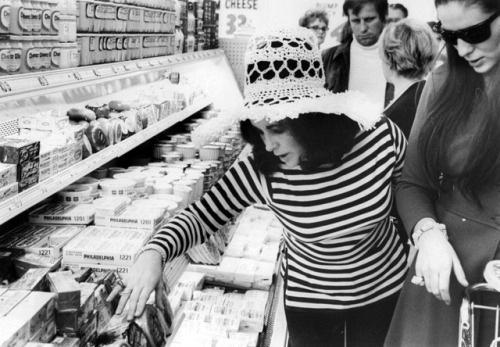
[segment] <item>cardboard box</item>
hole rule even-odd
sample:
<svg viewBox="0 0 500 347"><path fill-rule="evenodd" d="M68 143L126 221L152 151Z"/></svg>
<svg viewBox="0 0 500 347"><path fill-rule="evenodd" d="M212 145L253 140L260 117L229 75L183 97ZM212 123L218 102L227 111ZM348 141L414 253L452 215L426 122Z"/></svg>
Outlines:
<svg viewBox="0 0 500 347"><path fill-rule="evenodd" d="M30 253L35 253L44 256L60 257L62 254L62 247L85 228L84 226L70 225L65 226L49 225L41 225L23 224L9 231L4 235L0 237L0 247L22 249Z"/></svg>
<svg viewBox="0 0 500 347"><path fill-rule="evenodd" d="M0 163L0 187L3 187L13 183L17 181L17 166L14 164L10 164Z"/></svg>
<svg viewBox="0 0 500 347"><path fill-rule="evenodd" d="M95 220L95 225L120 228L139 229L154 231L160 228L164 217L164 210L160 209L143 208L136 206L128 206L118 215L114 216L110 216L107 214L98 214L96 211Z"/></svg>
<svg viewBox="0 0 500 347"><path fill-rule="evenodd" d="M39 158L37 157L18 164L17 167L17 179L19 186L19 193L33 186L39 182Z"/></svg>
<svg viewBox="0 0 500 347"><path fill-rule="evenodd" d="M80 225L86 225L90 223L94 220L95 209L91 204L73 205L67 205L61 204L49 203L39 207L30 213L29 214L29 222L36 224L67 224L71 225L75 224Z"/></svg>
<svg viewBox="0 0 500 347"><path fill-rule="evenodd" d="M111 265L125 267L132 267L136 255L143 246L150 238L152 233L144 230L122 229L99 226L90 226L85 229L65 246L63 250L63 260L65 264L77 263L86 264Z"/></svg>
<svg viewBox="0 0 500 347"><path fill-rule="evenodd" d="M0 140L0 162L14 164L18 164L33 160L39 157L40 149L40 141L30 141L14 139L8 139L4 138Z"/></svg>

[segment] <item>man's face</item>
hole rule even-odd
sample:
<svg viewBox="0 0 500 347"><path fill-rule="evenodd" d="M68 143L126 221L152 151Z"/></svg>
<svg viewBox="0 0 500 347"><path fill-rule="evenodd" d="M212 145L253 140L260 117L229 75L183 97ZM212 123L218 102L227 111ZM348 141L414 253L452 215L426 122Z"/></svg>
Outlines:
<svg viewBox="0 0 500 347"><path fill-rule="evenodd" d="M349 20L354 36L359 43L363 46L371 46L377 42L380 35L381 34L385 24L372 3L366 3L356 16L351 9L348 10Z"/></svg>

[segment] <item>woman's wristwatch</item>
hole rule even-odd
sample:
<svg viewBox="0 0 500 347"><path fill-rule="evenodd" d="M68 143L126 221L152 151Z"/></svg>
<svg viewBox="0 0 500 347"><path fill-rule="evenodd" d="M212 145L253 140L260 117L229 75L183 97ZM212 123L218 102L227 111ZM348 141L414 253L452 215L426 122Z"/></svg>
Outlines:
<svg viewBox="0 0 500 347"><path fill-rule="evenodd" d="M418 246L420 237L426 232L432 230L439 230L448 241L448 237L445 225L440 223L432 223L434 224L427 225L418 229L414 232L413 231L412 238L414 247L418 250L419 248Z"/></svg>

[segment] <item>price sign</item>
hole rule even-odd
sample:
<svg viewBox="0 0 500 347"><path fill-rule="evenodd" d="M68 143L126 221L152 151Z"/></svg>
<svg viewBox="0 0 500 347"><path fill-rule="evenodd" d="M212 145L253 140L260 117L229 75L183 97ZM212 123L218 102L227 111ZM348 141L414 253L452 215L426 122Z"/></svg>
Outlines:
<svg viewBox="0 0 500 347"><path fill-rule="evenodd" d="M261 23L261 18L266 16L266 9L267 5L265 1L259 0L222 0L220 4L220 16L219 37L226 38L231 37L236 33L243 28L249 27L253 28L258 27Z"/></svg>

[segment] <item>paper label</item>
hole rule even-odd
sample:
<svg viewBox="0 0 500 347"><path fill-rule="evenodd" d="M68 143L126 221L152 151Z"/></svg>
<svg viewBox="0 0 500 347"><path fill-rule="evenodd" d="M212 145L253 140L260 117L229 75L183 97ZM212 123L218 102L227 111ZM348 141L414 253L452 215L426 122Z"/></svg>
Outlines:
<svg viewBox="0 0 500 347"><path fill-rule="evenodd" d="M5 5L1 7L0 8L0 28L3 31L7 30L8 31L10 24L10 7L9 5Z"/></svg>
<svg viewBox="0 0 500 347"><path fill-rule="evenodd" d="M42 28L45 30L50 30L52 14L52 11L49 9L45 10L44 10L42 14Z"/></svg>
<svg viewBox="0 0 500 347"><path fill-rule="evenodd" d="M23 7L19 9L18 16L18 22L20 27L24 30L30 30L31 28L31 9L28 9Z"/></svg>

